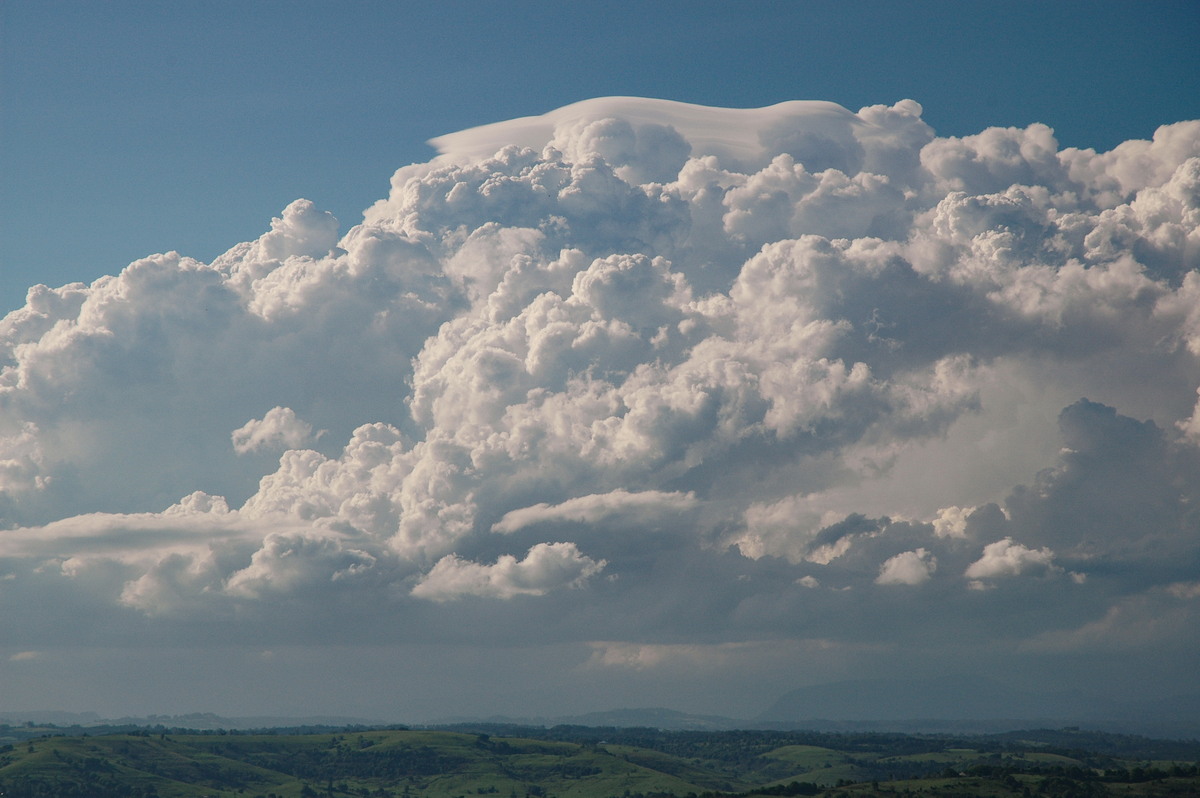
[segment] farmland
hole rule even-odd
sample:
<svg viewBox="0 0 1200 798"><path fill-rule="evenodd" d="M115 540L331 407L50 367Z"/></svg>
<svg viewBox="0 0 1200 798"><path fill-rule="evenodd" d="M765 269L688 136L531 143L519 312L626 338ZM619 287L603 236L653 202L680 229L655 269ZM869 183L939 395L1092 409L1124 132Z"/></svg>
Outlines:
<svg viewBox="0 0 1200 798"><path fill-rule="evenodd" d="M200 798L206 796L265 798L473 798L635 798L822 795L827 796L1163 796L1200 794L1200 744L1070 730L1046 730L971 737L959 736L758 731L680 732L635 728L474 726L430 728L350 728L303 733L217 731L202 733L160 727L119 730L42 727L0 727L0 792L7 798L37 796Z"/></svg>

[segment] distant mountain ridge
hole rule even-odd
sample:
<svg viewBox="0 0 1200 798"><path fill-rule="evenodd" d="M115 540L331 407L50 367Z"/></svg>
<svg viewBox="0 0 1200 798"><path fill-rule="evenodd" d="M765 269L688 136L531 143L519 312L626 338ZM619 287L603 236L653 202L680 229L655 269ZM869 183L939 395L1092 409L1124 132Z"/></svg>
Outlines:
<svg viewBox="0 0 1200 798"><path fill-rule="evenodd" d="M754 719L760 721L792 721L803 718L821 718L833 720L867 720L884 721L935 718L970 720L1017 717L1034 718L1078 717L1095 709L1095 702L1079 693L1031 694L1014 690L994 681L971 676L953 676L936 680L904 680L894 679L854 680L799 688L786 694Z"/></svg>
<svg viewBox="0 0 1200 798"><path fill-rule="evenodd" d="M982 734L1032 728L1057 728L1077 725L1085 728L1179 738L1200 736L1200 694L1138 702L1077 691L1036 693L1017 690L995 681L975 676L952 675L936 680L853 680L799 688L780 697L762 713L746 719L683 712L662 708L623 709L567 716L529 717L450 718L430 724L488 723L553 727L557 725L644 727L692 731L745 729L810 730L838 732L892 731L906 733Z"/></svg>
<svg viewBox="0 0 1200 798"><path fill-rule="evenodd" d="M543 727L566 726L606 727L627 728L641 727L685 731L721 731L747 728L748 721L713 715L695 714L663 708L626 708L565 716L491 716L483 719L476 717L451 717L423 724L427 726L456 725L475 723L520 726L539 726Z"/></svg>
<svg viewBox="0 0 1200 798"><path fill-rule="evenodd" d="M485 725L546 727L573 726L629 728L642 727L679 731L719 731L746 729L846 732L890 731L906 733L987 734L1019 729L1075 727L1170 738L1200 738L1200 693L1143 701L1072 691L1049 693L1025 693L991 680L968 676L952 676L937 680L853 680L799 688L786 693L759 714L747 720L661 708L628 708L561 716L458 716L412 724L425 727ZM308 727L387 726L399 721L342 716L270 716L224 717L210 713L104 718L94 712L0 711L0 724L17 725L32 723L65 726L137 726L208 730L239 730Z"/></svg>
<svg viewBox="0 0 1200 798"><path fill-rule="evenodd" d="M191 713L175 715L126 716L115 718L106 718L94 712L71 712L51 710L7 711L0 709L0 724L19 725L28 723L59 726L115 726L162 727L209 731L221 729L238 730L302 727L384 726L390 722L377 719L367 719L345 716L307 716L303 717L267 716L225 717L210 713Z"/></svg>
<svg viewBox="0 0 1200 798"><path fill-rule="evenodd" d="M854 680L801 688L788 692L752 721L756 727L786 725L815 720L822 723L810 728L831 728L828 724L849 723L858 731L865 724L908 732L927 725L931 730L945 730L945 723L967 727L983 723L981 730L995 730L999 727L1026 728L1074 725L1155 735L1186 736L1200 735L1200 694L1141 701L1079 691L1033 693L1017 690L992 680L968 676L951 676L936 680Z"/></svg>

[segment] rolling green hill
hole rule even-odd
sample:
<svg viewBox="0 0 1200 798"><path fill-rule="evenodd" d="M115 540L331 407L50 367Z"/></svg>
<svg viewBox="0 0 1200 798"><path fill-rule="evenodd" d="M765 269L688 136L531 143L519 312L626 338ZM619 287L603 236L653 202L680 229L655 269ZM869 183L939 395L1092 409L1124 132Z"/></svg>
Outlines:
<svg viewBox="0 0 1200 798"><path fill-rule="evenodd" d="M1104 735L1024 732L1021 739L1003 736L973 738L896 735L839 735L810 732L666 732L652 729L524 728L525 736L485 730L354 729L322 734L238 733L183 733L162 729L95 735L56 733L0 745L0 794L7 798L54 796L194 798L209 796L264 798L473 798L653 798L676 796L904 795L1168 796L1200 794L1200 745Z"/></svg>

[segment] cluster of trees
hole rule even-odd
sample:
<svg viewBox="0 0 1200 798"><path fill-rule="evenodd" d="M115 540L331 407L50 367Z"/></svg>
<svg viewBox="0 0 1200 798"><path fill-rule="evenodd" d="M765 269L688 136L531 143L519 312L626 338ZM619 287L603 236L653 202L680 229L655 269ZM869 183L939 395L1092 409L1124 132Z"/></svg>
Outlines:
<svg viewBox="0 0 1200 798"><path fill-rule="evenodd" d="M155 785L136 785L111 776L98 778L52 778L26 777L8 780L0 780L0 794L7 798L161 798Z"/></svg>

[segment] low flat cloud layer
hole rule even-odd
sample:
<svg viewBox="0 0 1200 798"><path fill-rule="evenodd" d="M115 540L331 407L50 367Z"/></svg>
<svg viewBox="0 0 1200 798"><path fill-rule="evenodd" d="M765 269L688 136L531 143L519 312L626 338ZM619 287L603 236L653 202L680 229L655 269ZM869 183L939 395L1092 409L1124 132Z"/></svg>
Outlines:
<svg viewBox="0 0 1200 798"><path fill-rule="evenodd" d="M10 669L66 646L187 646L198 638L218 646L441 645L481 651L517 646L546 653L562 693L592 684L594 709L638 700L637 686L686 680L680 661L703 660L697 680L756 681L735 694L766 705L778 692L836 674L882 675L887 659L908 671L988 668L1038 679L1091 661L1119 673L1126 653L1196 659L1200 597L1200 122L1180 122L1104 153L1059 147L1049 127L994 128L961 138L938 138L913 100L850 111L829 103L791 103L744 111L631 98L607 98L435 139L440 156L396 171L390 192L347 231L307 199L292 202L262 235L205 264L172 252L147 257L91 284L30 288L26 305L0 321L0 603L0 628ZM1162 666L1162 691L1190 689L1180 671ZM480 710L520 711L515 697ZM519 696L520 675L494 676ZM689 709L737 712L699 699ZM622 694L605 671L636 684Z"/></svg>

